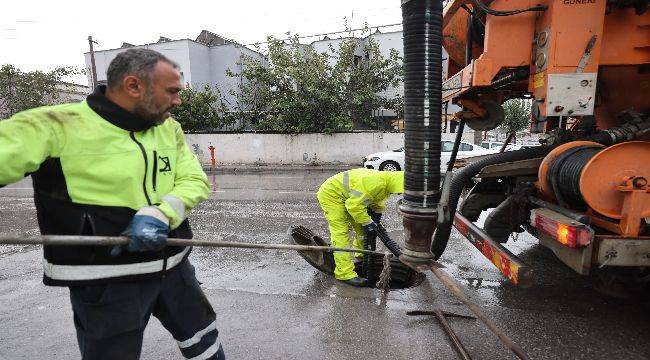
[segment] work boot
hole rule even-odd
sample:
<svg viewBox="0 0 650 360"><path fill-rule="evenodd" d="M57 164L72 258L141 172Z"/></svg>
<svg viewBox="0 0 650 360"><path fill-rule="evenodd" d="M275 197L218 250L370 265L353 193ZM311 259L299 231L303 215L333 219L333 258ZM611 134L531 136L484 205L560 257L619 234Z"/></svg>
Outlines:
<svg viewBox="0 0 650 360"><path fill-rule="evenodd" d="M347 280L343 280L346 284L357 287L363 287L367 286L367 282L368 282L366 278L358 277L358 276Z"/></svg>

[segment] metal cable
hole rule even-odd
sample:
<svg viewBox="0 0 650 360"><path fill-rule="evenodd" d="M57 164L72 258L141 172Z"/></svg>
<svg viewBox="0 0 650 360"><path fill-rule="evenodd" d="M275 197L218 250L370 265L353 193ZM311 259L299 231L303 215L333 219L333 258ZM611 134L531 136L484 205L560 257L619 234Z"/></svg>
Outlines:
<svg viewBox="0 0 650 360"><path fill-rule="evenodd" d="M510 10L506 11L495 10L490 8L486 5L480 0L471 0L474 7L482 11L487 14L495 16L509 16L521 13L533 11L544 11L548 9L548 6L544 5L539 5L534 7L523 9Z"/></svg>

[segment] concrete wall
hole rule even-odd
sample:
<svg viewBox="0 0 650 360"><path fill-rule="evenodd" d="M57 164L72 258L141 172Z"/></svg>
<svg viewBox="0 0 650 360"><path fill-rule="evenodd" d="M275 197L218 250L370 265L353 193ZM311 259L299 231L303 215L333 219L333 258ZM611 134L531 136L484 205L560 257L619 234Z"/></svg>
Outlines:
<svg viewBox="0 0 650 360"><path fill-rule="evenodd" d="M374 152L393 150L404 146L404 133L382 133L368 132L366 133L339 133L331 135L319 134L308 134L296 135L241 133L233 134L187 134L186 139L190 148L198 157L203 165L209 165L211 161L209 146L215 146L215 159L218 164L269 164L306 165L314 163L323 164L360 164L363 157ZM443 139L454 140L454 134L443 134ZM472 134L464 134L464 140L471 142Z"/></svg>

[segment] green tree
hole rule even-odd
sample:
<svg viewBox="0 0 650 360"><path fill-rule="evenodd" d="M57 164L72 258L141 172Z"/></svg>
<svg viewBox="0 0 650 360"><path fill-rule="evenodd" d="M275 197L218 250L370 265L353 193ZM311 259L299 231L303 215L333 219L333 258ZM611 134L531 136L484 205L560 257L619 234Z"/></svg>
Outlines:
<svg viewBox="0 0 650 360"><path fill-rule="evenodd" d="M64 79L70 76L82 73L82 71L69 67L59 67L49 72L39 71L24 72L12 65L7 64L0 67L0 119L9 117L20 111L46 105L54 104L58 102L59 98L59 90L57 87L62 83Z"/></svg>
<svg viewBox="0 0 650 360"><path fill-rule="evenodd" d="M530 114L531 104L530 100L524 99L511 99L502 104L504 111L504 120L500 127L501 131L507 134L516 133L523 130L528 126L530 119Z"/></svg>
<svg viewBox="0 0 650 360"><path fill-rule="evenodd" d="M182 104L171 111L173 116L182 126L184 130L189 132L206 131L214 130L233 125L235 121L234 117L228 115L225 104L219 92L212 89L209 85L205 85L203 89L197 90L189 86L180 91L180 95Z"/></svg>
<svg viewBox="0 0 650 360"><path fill-rule="evenodd" d="M260 130L267 130L291 133L320 132L328 133L351 130L355 124L373 125L372 111L381 107L401 111L402 100L386 96L386 91L399 85L402 78L402 63L397 51L392 50L387 58L382 55L378 43L369 37L362 48L356 38L344 39L337 48L332 47L324 53L317 52L310 46L300 44L296 35L288 43L269 37L267 54L268 64L250 56L242 57L240 73L228 72L229 77L240 77L242 85L230 94L251 106L245 110L235 109L243 115L255 114L256 120L255 127Z"/></svg>

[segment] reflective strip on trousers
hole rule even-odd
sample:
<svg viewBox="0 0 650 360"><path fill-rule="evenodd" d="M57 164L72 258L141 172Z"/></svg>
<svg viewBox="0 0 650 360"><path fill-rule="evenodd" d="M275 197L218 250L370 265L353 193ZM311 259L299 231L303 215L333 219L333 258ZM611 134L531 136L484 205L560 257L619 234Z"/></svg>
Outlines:
<svg viewBox="0 0 650 360"><path fill-rule="evenodd" d="M201 330L196 333L189 339L182 341L178 341L178 346L181 348L186 348L191 346L200 342L203 336L209 332L215 330L217 330L217 324L216 320L215 320L205 328Z"/></svg>
<svg viewBox="0 0 650 360"><path fill-rule="evenodd" d="M117 277L133 275L138 275L159 272L163 270L164 260L162 259L152 261L129 264L111 265L60 265L49 263L45 258L43 261L44 274L48 277L55 280L70 281L93 280ZM183 251L167 259L167 269L171 269L177 265L182 261L189 251L191 247L186 247Z"/></svg>
<svg viewBox="0 0 650 360"><path fill-rule="evenodd" d="M220 341L216 341L214 344L209 347L206 351L199 355L195 357L188 359L191 360L204 360L208 359L217 353L217 352L221 346L221 345Z"/></svg>

